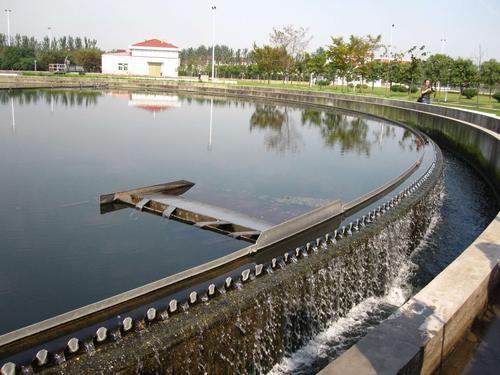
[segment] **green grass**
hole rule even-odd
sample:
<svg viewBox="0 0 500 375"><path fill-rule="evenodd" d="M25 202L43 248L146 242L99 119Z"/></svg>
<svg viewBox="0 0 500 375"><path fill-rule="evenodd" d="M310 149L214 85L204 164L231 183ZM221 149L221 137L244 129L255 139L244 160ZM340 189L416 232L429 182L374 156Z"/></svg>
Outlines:
<svg viewBox="0 0 500 375"><path fill-rule="evenodd" d="M376 87L372 90L371 87L362 90L338 86L317 86L309 87L309 83L300 82L289 84L284 84L280 81L271 81L268 85L267 81L254 81L247 80L243 81L238 81L238 85L244 86L263 87L268 87L294 90L305 90L317 92L329 92L346 94L371 96L410 101L416 101L418 97L418 93L411 94L399 92L390 92L388 89ZM449 92L447 96L447 101L444 102L445 92L438 92L431 98L432 104L452 107L456 107L484 112L494 114L500 117L500 103L494 99L490 99L488 95L480 95L469 100L455 92Z"/></svg>

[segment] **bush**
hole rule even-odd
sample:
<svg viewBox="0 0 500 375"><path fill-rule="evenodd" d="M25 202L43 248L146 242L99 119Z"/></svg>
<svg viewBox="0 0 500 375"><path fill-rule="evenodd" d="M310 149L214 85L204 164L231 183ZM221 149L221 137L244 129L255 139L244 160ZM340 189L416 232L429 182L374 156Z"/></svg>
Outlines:
<svg viewBox="0 0 500 375"><path fill-rule="evenodd" d="M317 85L322 86L326 86L330 85L330 81L326 79L316 80Z"/></svg>
<svg viewBox="0 0 500 375"><path fill-rule="evenodd" d="M409 89L405 86L401 85L392 85L391 87L391 91L396 92L407 92L408 90Z"/></svg>
<svg viewBox="0 0 500 375"><path fill-rule="evenodd" d="M418 87L417 86L413 84L413 85L410 86L410 92L412 93L416 93L418 91Z"/></svg>
<svg viewBox="0 0 500 375"><path fill-rule="evenodd" d="M356 87L358 89L360 88L364 89L368 89L368 85L364 84L360 85L362 84L357 84Z"/></svg>
<svg viewBox="0 0 500 375"><path fill-rule="evenodd" d="M349 88L354 88L354 84L352 83L348 83L347 86Z"/></svg>
<svg viewBox="0 0 500 375"><path fill-rule="evenodd" d="M500 102L500 90L499 92L495 92L492 96L493 98L497 100L497 102Z"/></svg>
<svg viewBox="0 0 500 375"><path fill-rule="evenodd" d="M466 97L467 99L471 99L474 97L478 95L478 90L473 88L466 88L465 90L464 88L461 95Z"/></svg>

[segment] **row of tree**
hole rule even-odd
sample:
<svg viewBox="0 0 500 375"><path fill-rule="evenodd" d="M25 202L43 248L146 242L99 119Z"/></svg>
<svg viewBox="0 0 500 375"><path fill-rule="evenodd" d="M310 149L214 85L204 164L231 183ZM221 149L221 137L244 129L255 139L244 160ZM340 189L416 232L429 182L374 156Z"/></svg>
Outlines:
<svg viewBox="0 0 500 375"><path fill-rule="evenodd" d="M413 92L424 78L430 79L436 87L451 86L458 87L462 93L464 89L481 85L490 89L490 95L500 82L500 63L494 59L484 62L479 66L473 63L471 59L455 58L442 54L429 55L424 46L414 46L405 51L395 52L381 43L381 36L351 36L346 40L341 37L332 37L330 44L312 53L305 52L311 39L307 29L288 25L281 28L274 28L271 33L268 45L258 46L254 44L253 49L234 50L226 46L216 46L215 55L217 76L225 78L275 79L307 81L313 78L317 84L330 84L339 81L342 86L355 84L361 88L370 82L373 88L376 81L386 82L389 90L396 83ZM202 47L182 50L180 74L187 75L208 74L210 70L212 48Z"/></svg>
<svg viewBox="0 0 500 375"><path fill-rule="evenodd" d="M63 36L59 38L52 38L52 40L47 36L40 41L33 37L17 34L10 39L10 47L8 41L6 34L0 34L0 69L15 70L35 70L35 60L37 70L47 70L50 64L63 64L66 58L73 64L82 65L86 71L97 72L101 70L101 51L97 48L97 40L86 37Z"/></svg>

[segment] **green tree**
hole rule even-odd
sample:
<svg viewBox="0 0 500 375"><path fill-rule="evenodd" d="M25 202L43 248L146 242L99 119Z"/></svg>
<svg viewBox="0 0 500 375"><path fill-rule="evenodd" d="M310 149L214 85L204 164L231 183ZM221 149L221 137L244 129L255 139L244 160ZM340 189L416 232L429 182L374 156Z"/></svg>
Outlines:
<svg viewBox="0 0 500 375"><path fill-rule="evenodd" d="M431 56L424 62L424 72L425 78L430 80L435 83L439 83L438 95L440 92L442 85L449 85L451 78L451 74L454 61L451 57L443 54L436 54Z"/></svg>
<svg viewBox="0 0 500 375"><path fill-rule="evenodd" d="M451 82L460 88L460 93L462 94L464 88L467 88L474 84L477 80L478 72L477 68L470 59L457 58L454 62L452 66L451 77Z"/></svg>
<svg viewBox="0 0 500 375"><path fill-rule="evenodd" d="M288 65L289 56L286 51L283 47L274 47L268 46L258 47L254 44L254 57L259 70L262 73L267 77L269 84L272 75L285 70Z"/></svg>
<svg viewBox="0 0 500 375"><path fill-rule="evenodd" d="M493 89L500 83L500 62L494 59L490 59L490 60L483 62L480 67L479 77L481 82L489 88L489 96L491 102L492 93Z"/></svg>
<svg viewBox="0 0 500 375"><path fill-rule="evenodd" d="M35 57L35 53L34 49L30 48L25 48L17 46L13 46L9 47L4 47L2 55L2 69L9 69L22 70L31 65L28 62L30 59L33 64Z"/></svg>
<svg viewBox="0 0 500 375"><path fill-rule="evenodd" d="M402 71L401 82L408 84L408 93L411 94L411 89L422 77L422 66L423 64L422 59L426 54L425 50L425 46L418 47L416 45L406 52L410 55L410 62L402 66Z"/></svg>
<svg viewBox="0 0 500 375"><path fill-rule="evenodd" d="M365 67L365 76L367 81L372 83L372 92L374 89L374 82L382 78L384 73L383 64L378 61L376 61L372 60L367 63Z"/></svg>
<svg viewBox="0 0 500 375"><path fill-rule="evenodd" d="M97 72L101 71L101 56L102 52L96 48L88 48L86 49L81 49L75 52L74 57L76 64L83 66L86 71L93 72Z"/></svg>

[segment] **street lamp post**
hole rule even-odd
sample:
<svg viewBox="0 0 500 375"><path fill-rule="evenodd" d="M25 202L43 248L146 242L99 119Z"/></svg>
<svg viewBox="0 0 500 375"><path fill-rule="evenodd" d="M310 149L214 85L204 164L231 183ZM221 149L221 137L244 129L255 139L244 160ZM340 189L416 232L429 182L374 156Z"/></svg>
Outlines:
<svg viewBox="0 0 500 375"><path fill-rule="evenodd" d="M439 41L441 41L441 46L440 53L443 54L444 52L445 43L447 42L447 39L443 38Z"/></svg>
<svg viewBox="0 0 500 375"><path fill-rule="evenodd" d="M212 62L211 77L213 81L215 77L215 14L216 6L212 6L211 8L212 12L212 38Z"/></svg>
<svg viewBox="0 0 500 375"><path fill-rule="evenodd" d="M48 29L49 39L49 44L48 48L50 49L51 47L52 35L52 31L51 33L52 28L50 26L46 29Z"/></svg>
<svg viewBox="0 0 500 375"><path fill-rule="evenodd" d="M10 13L13 11L10 9L5 9L5 12L7 16L7 38L8 38L7 42L9 47L11 46L11 42L10 25Z"/></svg>
<svg viewBox="0 0 500 375"><path fill-rule="evenodd" d="M390 56L392 59L393 49L393 35L395 24L393 24L391 25L390 38L390 48L389 50Z"/></svg>

